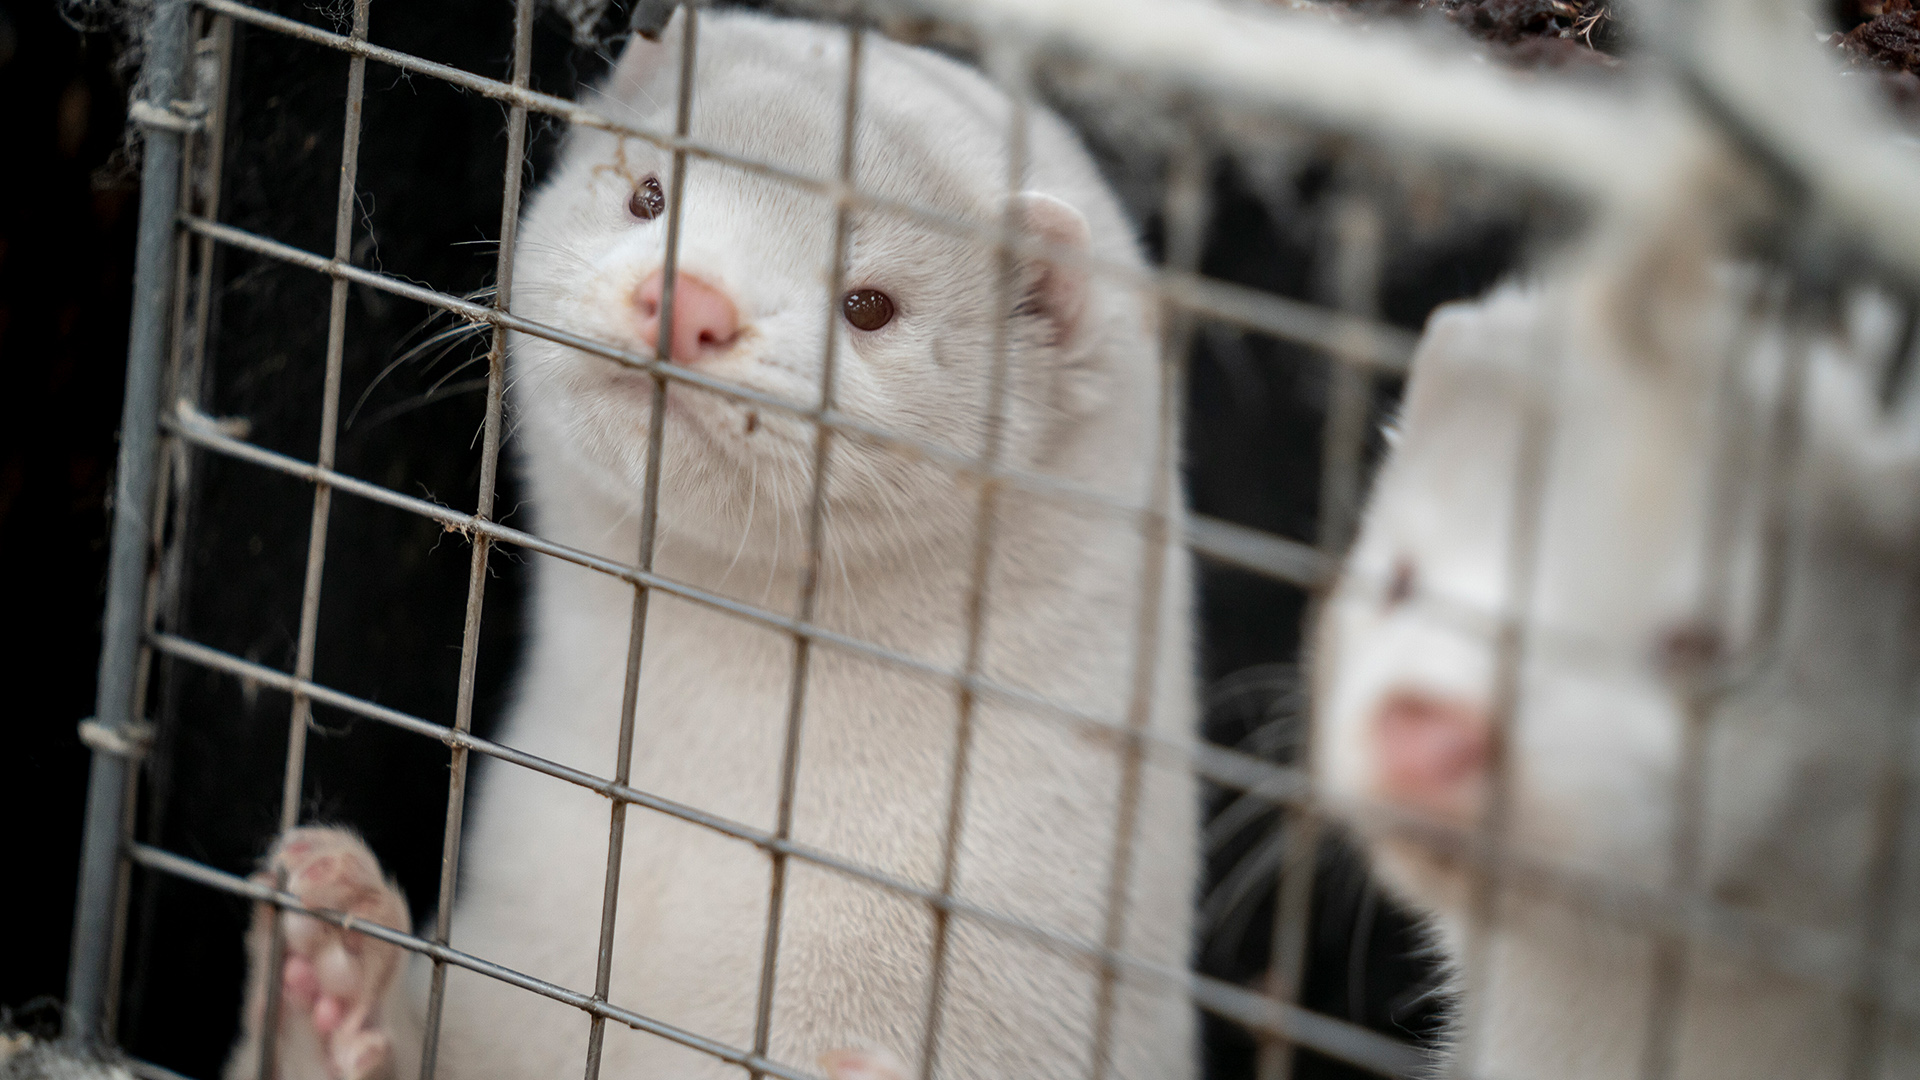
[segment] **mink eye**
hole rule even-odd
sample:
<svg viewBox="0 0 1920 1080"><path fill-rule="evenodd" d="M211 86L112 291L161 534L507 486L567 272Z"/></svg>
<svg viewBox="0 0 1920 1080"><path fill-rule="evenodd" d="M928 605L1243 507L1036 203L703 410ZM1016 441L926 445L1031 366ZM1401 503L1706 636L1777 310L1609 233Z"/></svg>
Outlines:
<svg viewBox="0 0 1920 1080"><path fill-rule="evenodd" d="M1723 635L1717 627L1697 620L1689 620L1667 627L1659 637L1656 646L1656 663L1668 676L1697 677L1711 667L1724 656L1726 649Z"/></svg>
<svg viewBox="0 0 1920 1080"><path fill-rule="evenodd" d="M1391 609L1399 606L1411 598L1417 585L1415 568L1411 560L1403 556L1395 562L1385 596L1385 607Z"/></svg>
<svg viewBox="0 0 1920 1080"><path fill-rule="evenodd" d="M842 299L842 311L848 322L856 328L867 331L878 330L891 321L895 313L893 302L885 293L874 289L858 289L848 292Z"/></svg>
<svg viewBox="0 0 1920 1080"><path fill-rule="evenodd" d="M649 175L632 192L628 201L627 207L631 215L638 220L652 220L664 212L666 204L665 194L657 178Z"/></svg>

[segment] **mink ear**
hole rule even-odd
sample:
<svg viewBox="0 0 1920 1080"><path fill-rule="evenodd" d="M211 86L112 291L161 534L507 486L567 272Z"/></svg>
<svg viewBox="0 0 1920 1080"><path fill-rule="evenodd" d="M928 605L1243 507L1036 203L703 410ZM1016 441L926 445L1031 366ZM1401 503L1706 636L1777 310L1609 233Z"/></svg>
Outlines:
<svg viewBox="0 0 1920 1080"><path fill-rule="evenodd" d="M671 9L671 18L663 18L668 7L660 4L643 5L635 11L634 30L615 67L607 88L608 94L624 102L643 95L661 100L671 97L670 88L678 73L678 65L687 14L684 4ZM645 19L640 18L649 10L656 12L656 17Z"/></svg>
<svg viewBox="0 0 1920 1080"><path fill-rule="evenodd" d="M1085 266L1072 261L1062 261L1042 252L1021 256L1021 279L1024 291L1018 310L1043 314L1054 326L1053 342L1058 345L1070 344L1079 335L1087 297L1087 272ZM1029 190L1015 197L1026 236L1070 255L1086 256L1092 236L1087 220L1076 208L1053 196Z"/></svg>

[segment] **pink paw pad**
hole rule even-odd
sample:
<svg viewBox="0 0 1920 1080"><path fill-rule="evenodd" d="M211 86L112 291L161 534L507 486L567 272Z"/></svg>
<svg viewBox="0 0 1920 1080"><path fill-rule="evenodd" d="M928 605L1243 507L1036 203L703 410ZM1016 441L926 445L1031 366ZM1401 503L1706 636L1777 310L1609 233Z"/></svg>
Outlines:
<svg viewBox="0 0 1920 1080"><path fill-rule="evenodd" d="M400 965L399 947L297 912L280 913L285 951L281 973L281 1025L304 1024L314 1033L325 1058L325 1073L334 1080L366 1080L381 1072L390 1057L391 1041L381 1028L380 1010ZM403 931L410 925L406 905L397 888L383 876L376 859L359 838L346 830L327 828L301 828L286 834L272 855L269 869L255 878L268 884L281 874L286 888L312 909L334 911ZM265 957L272 909L262 908L254 930L259 957Z"/></svg>

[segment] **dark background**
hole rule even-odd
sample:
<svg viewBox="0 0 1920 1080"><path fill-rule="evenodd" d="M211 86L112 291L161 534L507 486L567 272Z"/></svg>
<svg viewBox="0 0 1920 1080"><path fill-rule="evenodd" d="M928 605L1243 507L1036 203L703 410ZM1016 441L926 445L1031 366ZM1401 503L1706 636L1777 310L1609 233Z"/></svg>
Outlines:
<svg viewBox="0 0 1920 1080"><path fill-rule="evenodd" d="M62 996L87 760L73 729L92 709L110 485L124 356L138 181L121 148L126 91L113 32L82 33L44 0L0 0L0 362L10 377L0 441L0 603L9 627L0 676L15 698L0 751L0 803L13 932L0 939L0 1004L18 1024L46 1029ZM1338 140L1312 143L1289 168L1256 182L1233 160L1218 159L1207 273L1322 302L1330 203L1363 188L1387 206L1390 240L1378 306L1389 320L1416 330L1435 303L1479 291L1517 259L1533 208L1412 207L1393 178L1359 182L1370 161ZM370 65L354 261L460 293L485 287L493 270L505 135L499 104ZM316 673L318 681L438 722L452 721L469 548L427 521L342 496L334 501ZM1312 542L1327 361L1295 347L1214 327L1200 333L1191 372L1187 457L1191 499L1198 510ZM246 873L275 829L289 704L285 696L182 665L159 663L149 701L161 731L140 813L142 837L231 872ZM446 325L419 306L357 287L349 296L341 470L467 510L476 496L481 398L470 390L483 340L464 337L409 357L409 350ZM312 489L251 467L194 455L181 589L167 628L282 670L292 668ZM317 252L330 251L346 63L337 53L240 29L221 219ZM200 888L136 875L121 1038L132 1051L197 1077L217 1076L237 1015L242 904ZM202 407L248 421L252 441L310 461L315 449L329 284L320 276L229 251L215 263L214 347ZM447 759L439 745L320 709L310 744L303 816L358 826L422 912L434 903ZM1201 580L1209 735L1287 759L1296 740L1302 700L1293 670L1305 594L1251 575L1207 565ZM1432 1030L1431 974L1404 919L1378 900L1350 852L1329 843L1318 875L1307 1005L1407 1036ZM495 77L506 76L512 17L507 0L384 0L374 6L374 41ZM1218 911L1200 948L1203 967L1224 977L1254 981L1265 967L1273 889L1270 875ZM522 584L519 556L502 549L494 555L479 676L478 729L487 731L512 668ZM605 49L577 46L575 28L546 11L536 31L536 87L564 95L603 67ZM1272 835L1269 817L1210 851L1210 886L1219 886ZM1248 1076L1252 1041L1210 1024L1210 1074ZM344 6L286 2L285 14L340 31ZM533 118L533 178L551 155L557 131ZM1150 245L1159 242L1149 183L1136 201ZM625 25L618 3L596 30L603 43ZM497 503L510 522L517 498L509 469ZM1353 1076L1316 1059L1302 1076ZM1398 387L1383 381L1376 404L1384 413Z"/></svg>
<svg viewBox="0 0 1920 1080"><path fill-rule="evenodd" d="M0 159L0 365L9 383L0 408L0 612L5 626L0 678L12 690L0 750L0 829L4 829L9 918L22 929L0 940L0 1005L20 1006L34 997L62 993L87 763L75 736L75 723L91 713L104 571L106 516L125 357L136 192L130 180L95 187L90 178L120 144L125 95L115 80L111 43L83 41L46 2L0 1Z"/></svg>

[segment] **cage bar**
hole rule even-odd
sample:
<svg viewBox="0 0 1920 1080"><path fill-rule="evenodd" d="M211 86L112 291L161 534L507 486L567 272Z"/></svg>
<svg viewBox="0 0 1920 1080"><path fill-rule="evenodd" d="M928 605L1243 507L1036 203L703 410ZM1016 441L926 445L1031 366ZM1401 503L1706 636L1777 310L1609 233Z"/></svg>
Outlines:
<svg viewBox="0 0 1920 1080"><path fill-rule="evenodd" d="M493 306L504 313L510 307L514 257L525 163L528 111L518 103L509 109L503 171L503 190ZM469 764L467 747L451 745L450 775L436 910L434 940L443 945L450 941L454 895L457 885ZM476 519L492 520L501 446L508 329L495 323L487 359L486 395ZM471 730L481 622L491 549L491 537L473 534L454 728L461 733ZM434 1080L447 975L444 962L434 962L423 1032L419 1080ZM513 85L524 90L530 82L534 0L516 0L511 78Z"/></svg>
<svg viewBox="0 0 1920 1080"><path fill-rule="evenodd" d="M647 457L639 525L639 570L651 574L657 539L658 503L668 384L656 366L652 384ZM606 1002L609 990L624 843L627 802L614 799L610 812L609 836L594 992L595 1001ZM634 723L651 590L646 584L635 583L614 782L624 785L630 774ZM688 155L683 149L674 150L668 194L668 217L656 355L671 355L676 280ZM684 6L676 98L676 137L685 138L690 128L696 65L697 6ZM586 1053L585 1080L598 1080L604 1036L604 1016L593 1014Z"/></svg>
<svg viewBox="0 0 1920 1080"><path fill-rule="evenodd" d="M129 356L116 475L107 592L94 722L110 738L93 740L68 984L67 1036L88 1042L111 1037L104 1024L115 930L115 904L121 872L132 754L142 719L133 712L144 616L142 606L148 573L161 385L172 305L174 249L184 135L182 128L159 124L146 128ZM168 109L180 96L187 60L188 5L186 0L156 0L147 29L145 87L153 109Z"/></svg>
<svg viewBox="0 0 1920 1080"><path fill-rule="evenodd" d="M351 260L359 144L365 91L365 57L353 56L350 61L345 108L344 136L334 223L334 260L345 263ZM321 481L315 484L295 667L296 678L312 679L333 487ZM348 282L336 277L331 289L320 432L316 463L325 470L333 467L337 444ZM306 744L311 715L308 700L297 692L293 697L288 728L288 746L279 819L279 834L285 834L299 823L304 785ZM274 1080L277 1069L277 1024L264 1025L256 1074L259 1080ZM284 964L285 936L281 918L276 916L269 923L268 970L276 973ZM280 1016L283 980L270 977L266 981L265 1016ZM370 0L355 0L352 39L364 42L367 34ZM273 867L276 883L284 888L285 867Z"/></svg>
<svg viewBox="0 0 1920 1080"><path fill-rule="evenodd" d="M846 195L853 187L865 28L856 21L848 24L846 84L844 88L839 153L840 192L836 200L832 253L825 304L826 331L817 410L813 413L815 437L807 515L807 544L796 610L797 621L808 624L814 620L823 551L829 457L833 429L818 421L834 408L840 334L837 308L846 282L846 262L850 225L850 203ZM790 840L813 639L796 632L781 762L775 838ZM768 907L754 1017L753 1054L764 1057L769 1050L789 858L777 849L770 852Z"/></svg>
<svg viewBox="0 0 1920 1080"><path fill-rule="evenodd" d="M995 250L997 262L990 372L985 411L986 422L977 459L984 473L998 468L1003 450L1010 340L1007 333L1017 269L1015 244L1020 233L1019 201L1028 162L1029 101L1032 57L1025 50L1004 43L1001 51L988 56L989 74L1009 98L1005 204ZM965 603L965 641L962 674L956 693L956 724L942 846L938 897L950 903L954 900L961 838L964 825L977 697L970 682L980 674L1000 487L990 475L981 485L976 506L968 594ZM922 1080L933 1080L943 1020L951 933L950 908L943 904L935 906L927 996L919 1056L919 1074Z"/></svg>

